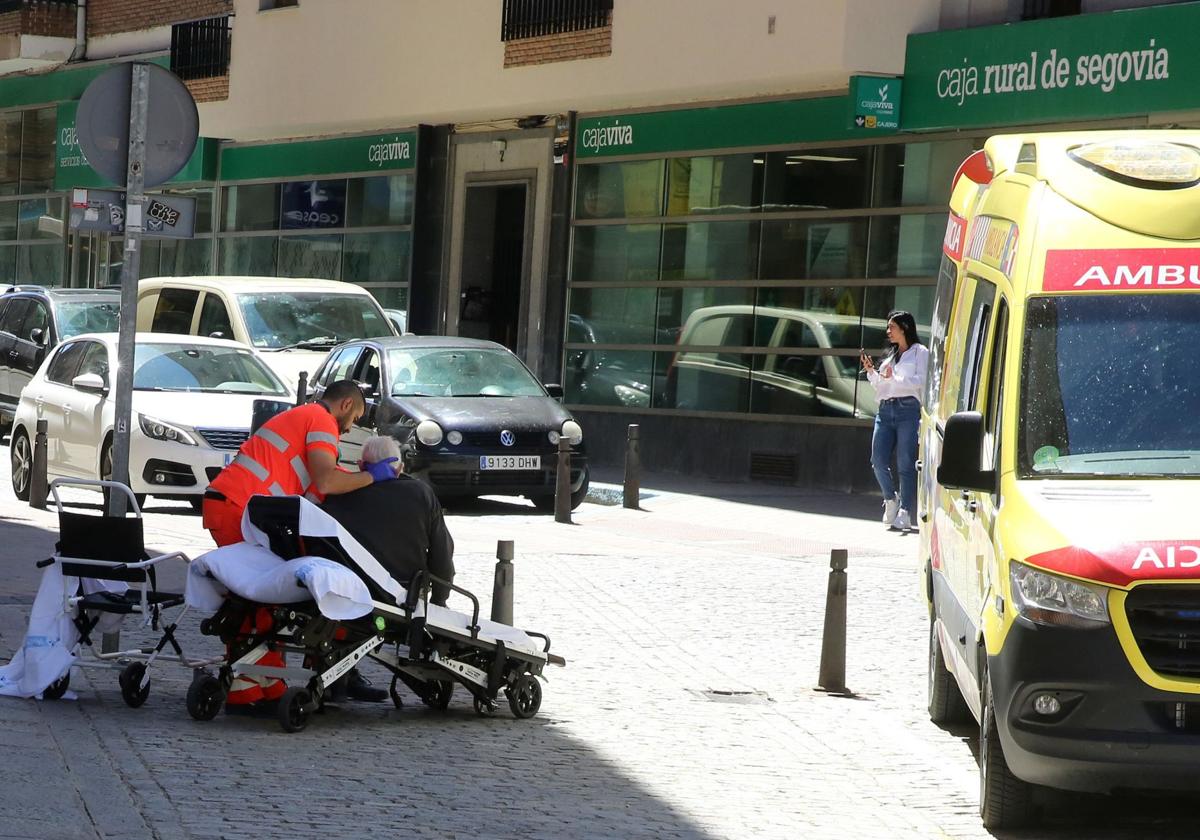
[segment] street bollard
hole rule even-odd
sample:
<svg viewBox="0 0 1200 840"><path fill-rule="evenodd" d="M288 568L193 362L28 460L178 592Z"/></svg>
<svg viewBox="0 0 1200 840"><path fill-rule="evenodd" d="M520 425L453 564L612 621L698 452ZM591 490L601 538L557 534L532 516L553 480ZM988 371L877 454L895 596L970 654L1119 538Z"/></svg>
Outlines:
<svg viewBox="0 0 1200 840"><path fill-rule="evenodd" d="M510 540L498 540L497 545L497 561L495 569L491 614L491 621L508 625L513 625L514 569L512 561L514 556L514 542Z"/></svg>
<svg viewBox="0 0 1200 840"><path fill-rule="evenodd" d="M29 503L32 508L46 509L48 493L47 466L47 420L37 420L36 425L36 430L31 463L31 472L29 490Z"/></svg>
<svg viewBox="0 0 1200 840"><path fill-rule="evenodd" d="M629 424L627 432L627 446L625 458L623 508L636 510L640 508L640 457L639 426L635 424Z"/></svg>
<svg viewBox="0 0 1200 840"><path fill-rule="evenodd" d="M827 692L848 694L845 683L847 584L848 551L844 549L833 549L831 553L826 606L818 683L819 689Z"/></svg>
<svg viewBox="0 0 1200 840"><path fill-rule="evenodd" d="M555 521L559 523L571 524L570 452L570 442L564 437L560 437L558 444L558 452L555 497Z"/></svg>
<svg viewBox="0 0 1200 840"><path fill-rule="evenodd" d="M303 405L306 401L307 395L308 375L306 371L301 371L299 375L297 390L297 406Z"/></svg>

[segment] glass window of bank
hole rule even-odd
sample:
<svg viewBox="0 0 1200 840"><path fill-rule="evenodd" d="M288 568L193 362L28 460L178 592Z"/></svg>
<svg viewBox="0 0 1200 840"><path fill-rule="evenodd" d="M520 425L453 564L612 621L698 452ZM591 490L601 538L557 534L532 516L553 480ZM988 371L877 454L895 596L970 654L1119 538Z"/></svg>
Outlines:
<svg viewBox="0 0 1200 840"><path fill-rule="evenodd" d="M363 177L306 179L264 183L242 183L222 186L217 265L220 274L319 278L351 282L368 288L385 308L407 310L410 276L415 175L408 173Z"/></svg>
<svg viewBox="0 0 1200 840"><path fill-rule="evenodd" d="M922 339L927 342L951 180L960 162L982 144L982 138L957 138L706 155L701 154L596 163L580 161L577 166L564 378L570 405L855 420L873 417L878 404L857 363L860 347L877 356L884 352L886 315L896 308L913 312Z"/></svg>
<svg viewBox="0 0 1200 840"><path fill-rule="evenodd" d="M0 282L56 286L62 283L65 252L64 241L64 200L61 193L54 192L55 160L56 108L50 107L0 113Z"/></svg>

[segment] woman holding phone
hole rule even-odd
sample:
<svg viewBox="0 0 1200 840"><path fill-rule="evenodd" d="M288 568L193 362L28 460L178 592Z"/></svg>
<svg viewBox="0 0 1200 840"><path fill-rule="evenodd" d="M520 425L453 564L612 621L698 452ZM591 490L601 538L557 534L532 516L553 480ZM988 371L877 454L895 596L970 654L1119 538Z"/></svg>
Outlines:
<svg viewBox="0 0 1200 840"><path fill-rule="evenodd" d="M928 349L919 341L914 317L908 311L896 310L889 313L886 331L888 346L877 367L864 350L859 359L879 399L872 440L871 464L884 498L883 523L890 529L905 532L915 529L916 501L916 464L921 403L928 367ZM897 468L891 468L894 454Z"/></svg>

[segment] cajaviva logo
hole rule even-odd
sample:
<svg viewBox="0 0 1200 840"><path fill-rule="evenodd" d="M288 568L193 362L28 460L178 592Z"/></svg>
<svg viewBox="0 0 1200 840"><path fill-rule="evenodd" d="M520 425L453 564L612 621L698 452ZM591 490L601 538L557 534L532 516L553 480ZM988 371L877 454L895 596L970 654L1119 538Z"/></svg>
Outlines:
<svg viewBox="0 0 1200 840"><path fill-rule="evenodd" d="M1200 579L1200 538L1192 540L1133 542L1103 546L1069 546L1031 556L1025 562L1036 567L1114 586L1126 586L1136 581L1163 579Z"/></svg>
<svg viewBox="0 0 1200 840"><path fill-rule="evenodd" d="M878 89L879 99L880 97L881 102L886 102L888 99L889 84L885 84Z"/></svg>
<svg viewBox="0 0 1200 840"><path fill-rule="evenodd" d="M1047 251L1043 277L1043 290L1048 291L1088 291L1125 289L1200 290L1200 248L1154 248L1150 249L1092 249Z"/></svg>

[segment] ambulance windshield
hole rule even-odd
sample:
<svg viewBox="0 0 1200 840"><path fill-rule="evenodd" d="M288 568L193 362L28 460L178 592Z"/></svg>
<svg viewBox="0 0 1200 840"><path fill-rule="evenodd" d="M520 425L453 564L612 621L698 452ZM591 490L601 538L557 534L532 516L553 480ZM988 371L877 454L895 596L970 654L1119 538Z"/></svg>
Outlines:
<svg viewBox="0 0 1200 840"><path fill-rule="evenodd" d="M1080 295L1032 298L1028 303L1024 341L1018 443L1018 467L1022 477L1051 476L1200 476L1200 395L1196 367L1200 343L1200 295L1185 293Z"/></svg>

